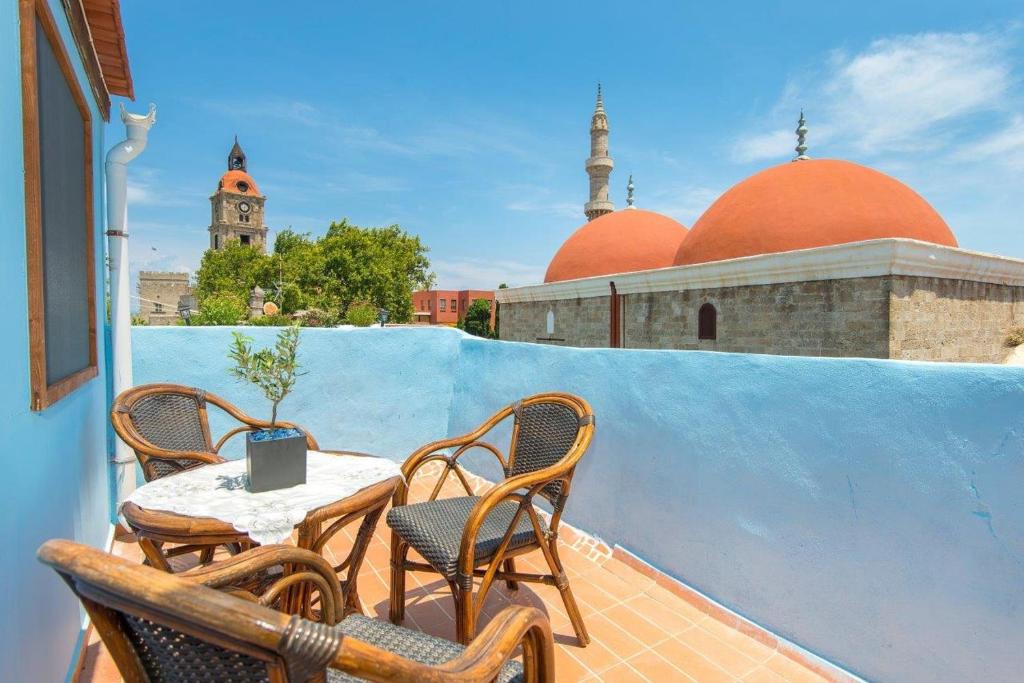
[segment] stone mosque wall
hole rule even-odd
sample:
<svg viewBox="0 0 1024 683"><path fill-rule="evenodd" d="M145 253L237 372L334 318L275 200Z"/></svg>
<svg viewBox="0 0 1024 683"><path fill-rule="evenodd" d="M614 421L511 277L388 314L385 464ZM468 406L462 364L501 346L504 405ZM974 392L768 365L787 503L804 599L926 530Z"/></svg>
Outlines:
<svg viewBox="0 0 1024 683"><path fill-rule="evenodd" d="M853 356L888 358L888 277L798 282L624 295L623 300L624 339L626 347L703 350L809 356ZM704 303L711 303L717 311L717 340L698 340L697 313Z"/></svg>
<svg viewBox="0 0 1024 683"><path fill-rule="evenodd" d="M856 357L999 363L1007 356L1003 342L1010 327L1024 324L1024 287L935 278L891 275L883 276L631 294L622 296L623 345L628 348L701 350L805 356ZM583 347L607 347L609 339L609 296L601 297L501 304L501 339ZM705 302L715 306L717 313L717 339L698 340L697 313ZM547 312L554 313L554 334L547 334Z"/></svg>
<svg viewBox="0 0 1024 683"><path fill-rule="evenodd" d="M609 322L610 296L595 297L523 303L509 303L500 305L500 336L501 340L543 343L565 346L586 347L607 347L609 339ZM547 333L547 315L550 310L553 314L554 320L553 333Z"/></svg>
<svg viewBox="0 0 1024 683"><path fill-rule="evenodd" d="M1024 325L1024 287L960 280L911 276L893 276L890 309L890 357L908 360L927 360L1001 363L1009 351L1003 344L1010 327Z"/></svg>

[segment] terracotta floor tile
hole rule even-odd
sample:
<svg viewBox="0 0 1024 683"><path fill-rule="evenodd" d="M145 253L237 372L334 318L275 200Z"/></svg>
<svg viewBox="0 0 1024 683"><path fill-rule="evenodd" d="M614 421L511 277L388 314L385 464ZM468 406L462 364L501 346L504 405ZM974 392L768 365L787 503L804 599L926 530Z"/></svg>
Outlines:
<svg viewBox="0 0 1024 683"><path fill-rule="evenodd" d="M721 668L735 678L741 678L758 667L761 662L756 662L744 655L737 649L717 638L701 626L682 632L676 639Z"/></svg>
<svg viewBox="0 0 1024 683"><path fill-rule="evenodd" d="M685 682L690 682L696 680L671 663L652 649L648 649L628 660L629 666L654 683Z"/></svg>
<svg viewBox="0 0 1024 683"><path fill-rule="evenodd" d="M645 594L628 600L625 605L636 612L642 617L657 627L662 629L670 636L675 635L695 626L695 622L690 620L681 611L656 600Z"/></svg>
<svg viewBox="0 0 1024 683"><path fill-rule="evenodd" d="M605 683L649 683L650 679L642 675L634 669L627 663L623 662L600 674L590 680L599 680Z"/></svg>
<svg viewBox="0 0 1024 683"><path fill-rule="evenodd" d="M618 624L602 614L593 614L585 622L592 639L600 642L608 647L620 660L625 659L637 654L648 646L629 633Z"/></svg>
<svg viewBox="0 0 1024 683"><path fill-rule="evenodd" d="M569 682L576 681L582 681L592 676L592 672L575 656L568 651L570 649L556 646L555 651L555 666L556 680Z"/></svg>
<svg viewBox="0 0 1024 683"><path fill-rule="evenodd" d="M802 666L788 657L780 653L777 653L763 664L766 667L792 683L823 683L826 679Z"/></svg>
<svg viewBox="0 0 1024 683"><path fill-rule="evenodd" d="M703 612L693 605L659 586L653 586L644 593L680 616L696 624L698 624L708 618L707 614Z"/></svg>
<svg viewBox="0 0 1024 683"><path fill-rule="evenodd" d="M676 667L701 683L733 683L734 677L690 647L676 639L672 639L657 646L652 649Z"/></svg>
<svg viewBox="0 0 1024 683"><path fill-rule="evenodd" d="M776 654L776 650L749 636L714 619L706 619L700 623L700 628L706 630L719 639L740 651L744 655L748 657L757 663L763 663Z"/></svg>
<svg viewBox="0 0 1024 683"><path fill-rule="evenodd" d="M631 636L646 646L651 647L670 638L673 634L663 627L649 621L632 608L626 602L607 609L602 615L610 620Z"/></svg>
<svg viewBox="0 0 1024 683"><path fill-rule="evenodd" d="M584 648L578 647L576 639L572 637L571 642L561 641L573 655L579 659L591 672L599 674L621 662L622 658L601 641L594 639ZM560 642L556 640L556 646Z"/></svg>
<svg viewBox="0 0 1024 683"><path fill-rule="evenodd" d="M639 587L642 592L655 585L654 580L644 575L615 558L611 558L601 566L602 568L628 583L629 585Z"/></svg>
<svg viewBox="0 0 1024 683"><path fill-rule="evenodd" d="M786 683L787 679L774 672L766 666L762 665L742 679L744 683Z"/></svg>

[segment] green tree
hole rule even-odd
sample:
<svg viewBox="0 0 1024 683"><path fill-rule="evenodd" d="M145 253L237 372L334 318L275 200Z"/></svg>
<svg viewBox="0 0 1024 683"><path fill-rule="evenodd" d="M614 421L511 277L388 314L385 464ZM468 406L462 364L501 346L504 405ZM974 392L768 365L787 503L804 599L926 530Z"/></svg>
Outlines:
<svg viewBox="0 0 1024 683"><path fill-rule="evenodd" d="M252 288L259 285L265 289L270 283L271 259L260 252L258 247L242 244L236 240L231 240L220 250L206 250L196 277L196 284L194 294L201 310L209 297L225 294L231 294L246 303Z"/></svg>
<svg viewBox="0 0 1024 683"><path fill-rule="evenodd" d="M488 338L493 336L490 326L490 313L491 315L490 303L485 299L475 299L466 312L464 317L460 322L460 328L470 334L481 337Z"/></svg>
<svg viewBox="0 0 1024 683"><path fill-rule="evenodd" d="M233 325L239 323L246 316L246 306L243 300L231 292L223 292L215 294L208 295L199 306L199 311L191 316L190 324L198 326L216 326Z"/></svg>
<svg viewBox="0 0 1024 683"><path fill-rule="evenodd" d="M196 279L195 295L201 308L206 298L228 291L246 301L252 288L258 284L280 307L283 314L317 310L318 314L305 316L303 324L326 324L346 318L349 308L358 303L367 304L374 309L385 308L392 322L408 322L412 317L411 294L414 290L426 288L433 284L426 248L417 237L404 232L396 225L377 228L359 228L344 220L332 223L324 237L317 238L289 230L282 230L275 240L273 252L265 256L257 248L230 242L220 251L210 250L205 254Z"/></svg>
<svg viewBox="0 0 1024 683"><path fill-rule="evenodd" d="M389 320L399 323L410 322L412 315L411 295L413 291L427 288L433 284L434 277L429 271L429 262L426 256L427 250L418 237L407 234L396 225L386 227L362 229L343 220L332 224L320 242L325 260L328 292L337 296L344 314L354 302L363 302L389 311Z"/></svg>

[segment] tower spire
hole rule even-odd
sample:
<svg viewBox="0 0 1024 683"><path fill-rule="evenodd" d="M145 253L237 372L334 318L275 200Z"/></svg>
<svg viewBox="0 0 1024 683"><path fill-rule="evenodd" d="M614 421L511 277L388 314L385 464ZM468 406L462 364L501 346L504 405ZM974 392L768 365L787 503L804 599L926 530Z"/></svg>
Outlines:
<svg viewBox="0 0 1024 683"><path fill-rule="evenodd" d="M632 174L630 174L627 185L627 199L626 201L627 205L626 209L635 209L634 202L634 192L635 186L633 182L633 178Z"/></svg>
<svg viewBox="0 0 1024 683"><path fill-rule="evenodd" d="M234 137L234 143L229 153L227 162L228 170L236 170L247 171L247 166L246 155L241 148L236 134Z"/></svg>
<svg viewBox="0 0 1024 683"><path fill-rule="evenodd" d="M795 148L797 155L792 161L811 159L806 154L807 149L806 140L806 136L808 132L803 110L801 109L797 128L796 131L798 144Z"/></svg>
<svg viewBox="0 0 1024 683"><path fill-rule="evenodd" d="M585 166L590 182L589 201L585 204L584 211L589 221L614 210L614 205L609 198L609 177L614 165L608 151L608 141L609 129L607 116L604 109L602 86L598 83L596 103L590 128L591 146L591 155L586 161Z"/></svg>

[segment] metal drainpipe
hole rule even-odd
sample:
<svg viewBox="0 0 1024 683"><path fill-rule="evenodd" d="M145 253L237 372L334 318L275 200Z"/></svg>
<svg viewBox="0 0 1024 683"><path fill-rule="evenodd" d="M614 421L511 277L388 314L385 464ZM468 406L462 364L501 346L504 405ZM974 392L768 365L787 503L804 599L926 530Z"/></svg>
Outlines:
<svg viewBox="0 0 1024 683"><path fill-rule="evenodd" d="M131 329L127 234L127 165L143 151L147 143L148 131L156 121L156 106L151 104L147 115L129 114L121 103L121 120L125 125L127 137L108 151L105 163L108 253L111 303L112 373L114 397L132 386ZM115 438L114 462L116 470L117 509L135 487L136 476L135 457L130 448L119 438Z"/></svg>
<svg viewBox="0 0 1024 683"><path fill-rule="evenodd" d="M619 330L620 328L619 321L619 299L614 281L610 281L610 335L609 344L610 348L620 348Z"/></svg>

